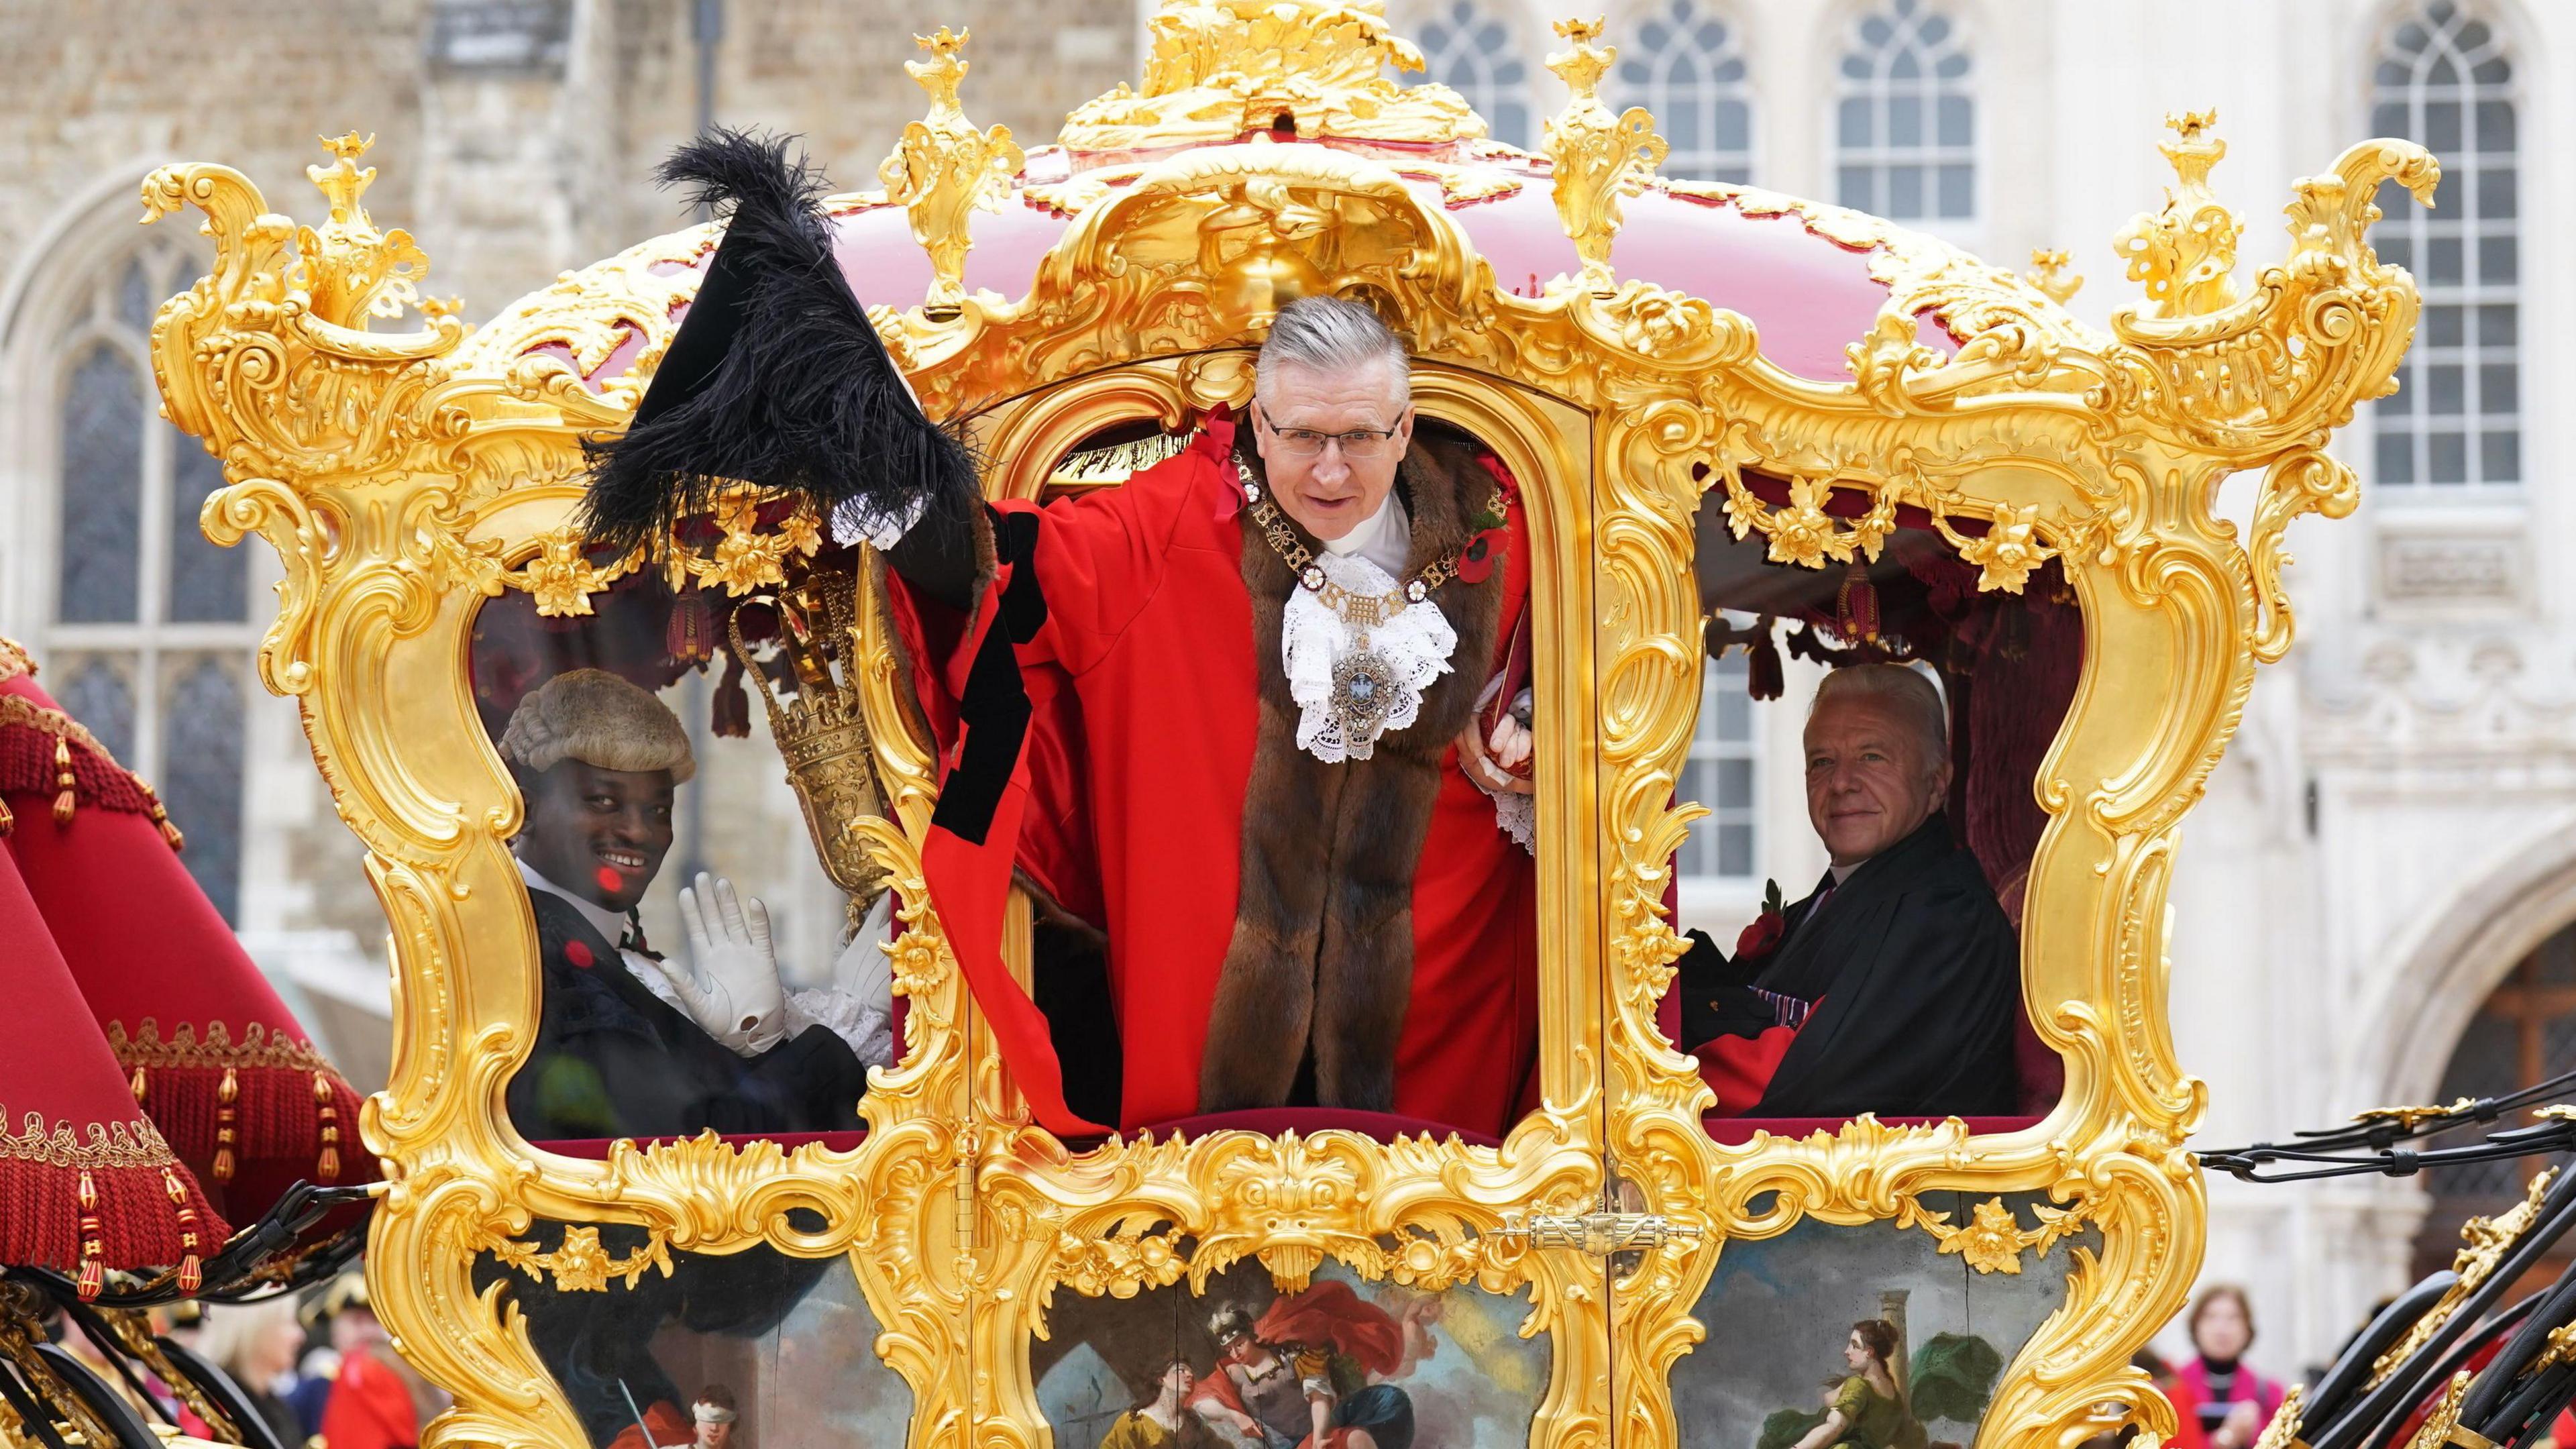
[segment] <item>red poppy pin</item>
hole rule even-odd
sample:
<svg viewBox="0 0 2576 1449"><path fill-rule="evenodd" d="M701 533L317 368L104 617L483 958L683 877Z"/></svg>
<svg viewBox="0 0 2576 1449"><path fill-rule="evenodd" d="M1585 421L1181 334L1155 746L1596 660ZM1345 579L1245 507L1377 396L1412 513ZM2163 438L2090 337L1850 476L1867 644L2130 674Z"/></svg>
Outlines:
<svg viewBox="0 0 2576 1449"><path fill-rule="evenodd" d="M565 959L576 968L587 970L595 966L595 954L580 940L566 942L563 952Z"/></svg>
<svg viewBox="0 0 2576 1449"><path fill-rule="evenodd" d="M1507 534L1504 527L1488 527L1472 537L1460 554L1456 572L1458 578L1469 585L1483 582L1501 560L1507 548Z"/></svg>
<svg viewBox="0 0 2576 1449"><path fill-rule="evenodd" d="M1785 914L1781 890L1775 880L1766 882L1763 911L1739 934L1733 959L1740 962L1767 956L1777 947L1785 933Z"/></svg>

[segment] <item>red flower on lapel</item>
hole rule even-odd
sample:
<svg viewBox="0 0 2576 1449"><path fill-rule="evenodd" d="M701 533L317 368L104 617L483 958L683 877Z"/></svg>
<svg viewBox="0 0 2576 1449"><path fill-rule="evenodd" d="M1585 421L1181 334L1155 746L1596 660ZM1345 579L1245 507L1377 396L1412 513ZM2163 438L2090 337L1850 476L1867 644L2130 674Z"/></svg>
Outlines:
<svg viewBox="0 0 2576 1449"><path fill-rule="evenodd" d="M1786 931L1785 909L1781 891L1776 881L1767 881L1763 911L1740 933L1733 956L1739 962L1756 959L1769 955L1778 946Z"/></svg>

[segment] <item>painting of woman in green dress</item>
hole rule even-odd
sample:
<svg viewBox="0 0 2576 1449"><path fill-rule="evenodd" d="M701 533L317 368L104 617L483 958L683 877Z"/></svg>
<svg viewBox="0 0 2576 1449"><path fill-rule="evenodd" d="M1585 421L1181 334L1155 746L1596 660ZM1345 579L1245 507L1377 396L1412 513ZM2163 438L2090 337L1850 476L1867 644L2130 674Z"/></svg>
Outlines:
<svg viewBox="0 0 2576 1449"><path fill-rule="evenodd" d="M1900 1346L1898 1330L1885 1319L1865 1319L1854 1324L1844 1348L1845 1361L1851 1372L1837 1383L1830 1381L1826 1415L1795 1442L1793 1449L1924 1449L1927 1434L1911 1411L1893 1365Z"/></svg>

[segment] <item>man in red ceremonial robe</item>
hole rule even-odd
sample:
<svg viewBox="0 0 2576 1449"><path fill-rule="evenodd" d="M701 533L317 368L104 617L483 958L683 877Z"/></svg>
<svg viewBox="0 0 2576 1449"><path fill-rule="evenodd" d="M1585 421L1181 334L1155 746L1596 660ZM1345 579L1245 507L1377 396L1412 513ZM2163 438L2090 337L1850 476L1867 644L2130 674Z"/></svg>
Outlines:
<svg viewBox="0 0 2576 1449"><path fill-rule="evenodd" d="M1389 1112L1499 1135L1523 1098L1536 1054L1534 873L1528 848L1527 707L1506 664L1526 623L1529 579L1517 490L1500 464L1460 433L1416 423L1402 343L1360 303L1311 297L1282 309L1265 344L1249 419L1211 418L1185 450L1113 489L1047 507L1019 499L986 505L964 449L923 419L838 270L818 178L785 162L784 145L719 134L686 147L663 171L732 213L704 284L625 435L597 444L587 524L603 545L653 545L735 479L802 496L831 512L837 538L867 537L887 553L896 616L946 772L924 864L933 904L1005 1059L1043 1125L1078 1132L1043 1020L999 964L1000 916L1014 869L1103 932L1124 1066L1118 1122L1129 1129L1205 1113L1300 1104Z"/></svg>
<svg viewBox="0 0 2576 1449"><path fill-rule="evenodd" d="M1498 752L1476 707L1496 682L1528 606L1517 497L1505 473L1464 435L1416 428L1401 343L1361 304L1310 298L1283 311L1263 352L1247 427L1213 419L1184 451L1114 488L1068 504L999 504L999 529L1034 528L1021 569L1043 603L1043 620L1013 647L1022 674L1041 674L1050 703L1034 728L1049 744L1032 798L1066 800L1088 829L1024 830L1018 864L1059 902L1097 897L1124 1057L1122 1125L1306 1100L1499 1133L1520 1096L1535 1053L1535 938L1533 862L1497 818L1533 787L1504 764L1526 757L1527 735L1506 712ZM929 700L966 695L974 624L957 569L895 541L896 615ZM1369 660L1299 572L1332 588L1347 568L1346 592L1405 599L1371 630ZM933 706L934 731L947 743L952 712ZM1011 607L984 586L984 615ZM1485 567L1450 562L1477 547ZM1410 599L1405 582L1439 580Z"/></svg>

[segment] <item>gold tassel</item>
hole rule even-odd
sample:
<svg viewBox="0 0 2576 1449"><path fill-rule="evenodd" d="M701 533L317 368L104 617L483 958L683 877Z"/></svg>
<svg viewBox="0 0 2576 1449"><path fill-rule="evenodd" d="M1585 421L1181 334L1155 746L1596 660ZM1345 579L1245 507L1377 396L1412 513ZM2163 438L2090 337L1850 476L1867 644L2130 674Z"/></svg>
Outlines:
<svg viewBox="0 0 2576 1449"><path fill-rule="evenodd" d="M178 1270L177 1285L183 1293L194 1294L202 1287L202 1265L199 1253L198 1217L181 1183L173 1172L165 1167L163 1171L165 1190L174 1207L180 1231L183 1254Z"/></svg>
<svg viewBox="0 0 2576 1449"><path fill-rule="evenodd" d="M185 844L184 836L171 821L156 791L147 783L136 777L135 782L142 791L150 805L150 817L156 825L165 841L174 852L183 851Z"/></svg>
<svg viewBox="0 0 2576 1449"><path fill-rule="evenodd" d="M79 1179L77 1198L80 1211L78 1222L80 1263L76 1285L79 1298L84 1301L94 1300L103 1287L103 1258L102 1223L98 1213L100 1198L91 1174L83 1169Z"/></svg>
<svg viewBox="0 0 2576 1449"><path fill-rule="evenodd" d="M312 1089L318 1112L320 1149L316 1165L317 1179L324 1184L335 1183L341 1168L339 1148L340 1133L335 1097L327 1074L317 1070L312 1077Z"/></svg>
<svg viewBox="0 0 2576 1449"><path fill-rule="evenodd" d="M133 1070L129 1084L131 1093L139 1106L145 1101L148 1090L147 1069L139 1063Z"/></svg>
<svg viewBox="0 0 2576 1449"><path fill-rule="evenodd" d="M56 784L58 792L52 806L53 818L58 826L67 826L72 822L76 801L72 757L68 739L57 735L55 750Z"/></svg>
<svg viewBox="0 0 2576 1449"><path fill-rule="evenodd" d="M212 1166L213 1178L219 1183L229 1183L235 1172L236 1108L239 1086L235 1069L227 1066L219 1088L217 1146Z"/></svg>

